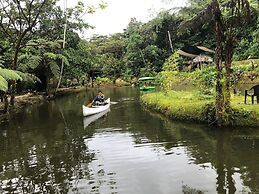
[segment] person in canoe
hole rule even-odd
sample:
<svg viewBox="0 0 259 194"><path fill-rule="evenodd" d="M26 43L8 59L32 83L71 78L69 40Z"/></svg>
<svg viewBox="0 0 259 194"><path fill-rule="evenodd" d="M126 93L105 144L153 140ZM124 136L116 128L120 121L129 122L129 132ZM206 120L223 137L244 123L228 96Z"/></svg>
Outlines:
<svg viewBox="0 0 259 194"><path fill-rule="evenodd" d="M103 91L98 91L98 95L95 97L91 103L91 104L98 105L105 105L105 95L101 92Z"/></svg>

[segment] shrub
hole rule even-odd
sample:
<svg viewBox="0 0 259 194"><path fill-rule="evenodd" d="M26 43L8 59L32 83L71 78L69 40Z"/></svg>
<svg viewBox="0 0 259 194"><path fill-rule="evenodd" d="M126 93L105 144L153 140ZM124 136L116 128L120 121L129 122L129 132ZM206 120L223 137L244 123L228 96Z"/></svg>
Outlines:
<svg viewBox="0 0 259 194"><path fill-rule="evenodd" d="M96 84L99 85L103 85L112 83L112 81L108 78L107 77L101 78L102 77L97 77L95 81Z"/></svg>

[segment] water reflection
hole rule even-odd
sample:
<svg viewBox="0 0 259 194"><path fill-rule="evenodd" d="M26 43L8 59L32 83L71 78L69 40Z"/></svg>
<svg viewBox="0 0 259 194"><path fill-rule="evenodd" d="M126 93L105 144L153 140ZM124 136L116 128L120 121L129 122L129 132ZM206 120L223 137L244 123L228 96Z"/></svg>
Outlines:
<svg viewBox="0 0 259 194"><path fill-rule="evenodd" d="M110 112L110 108L106 110L97 114L91 115L83 118L83 120L84 128L85 128L92 123L96 121L102 117L107 116L108 112Z"/></svg>
<svg viewBox="0 0 259 194"><path fill-rule="evenodd" d="M211 129L204 126L179 122L172 122L160 115L145 109L139 105L137 90L126 88L117 89L112 88L104 91L106 95L119 103L111 105L111 112L95 121L84 121L81 110L81 106L87 99L91 99L95 91L91 91L62 98L55 101L27 108L24 113L16 116L12 121L0 124L0 193L120 193L230 193L258 193L259 169L258 163L259 155L258 143L259 135L258 130L229 130Z"/></svg>

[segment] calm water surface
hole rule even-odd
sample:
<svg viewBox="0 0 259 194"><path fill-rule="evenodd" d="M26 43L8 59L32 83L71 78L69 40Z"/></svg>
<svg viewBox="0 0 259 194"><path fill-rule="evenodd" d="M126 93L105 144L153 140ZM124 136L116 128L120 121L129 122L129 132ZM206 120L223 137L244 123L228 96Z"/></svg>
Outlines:
<svg viewBox="0 0 259 194"><path fill-rule="evenodd" d="M226 130L220 130L198 125L181 122L172 122L160 115L149 111L140 106L138 90L127 88L104 89L105 96L110 96L112 100L119 103L111 105L111 111L96 121L92 118L83 118L81 108L84 101L93 97L93 91L82 93L61 98L54 101L26 108L23 113L15 116L11 121L0 124L0 193L83 193L109 194L113 193L132 194L161 194L196 193L259 193L259 130L254 129Z"/></svg>

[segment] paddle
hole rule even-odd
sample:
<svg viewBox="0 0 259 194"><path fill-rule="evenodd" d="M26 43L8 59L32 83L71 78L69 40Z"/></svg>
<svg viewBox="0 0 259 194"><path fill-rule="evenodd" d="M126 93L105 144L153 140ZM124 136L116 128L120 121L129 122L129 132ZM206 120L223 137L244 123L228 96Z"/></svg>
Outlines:
<svg viewBox="0 0 259 194"><path fill-rule="evenodd" d="M87 105L85 106L89 107L92 107L93 102L91 102Z"/></svg>
<svg viewBox="0 0 259 194"><path fill-rule="evenodd" d="M110 104L114 105L118 104L118 102L110 102Z"/></svg>

